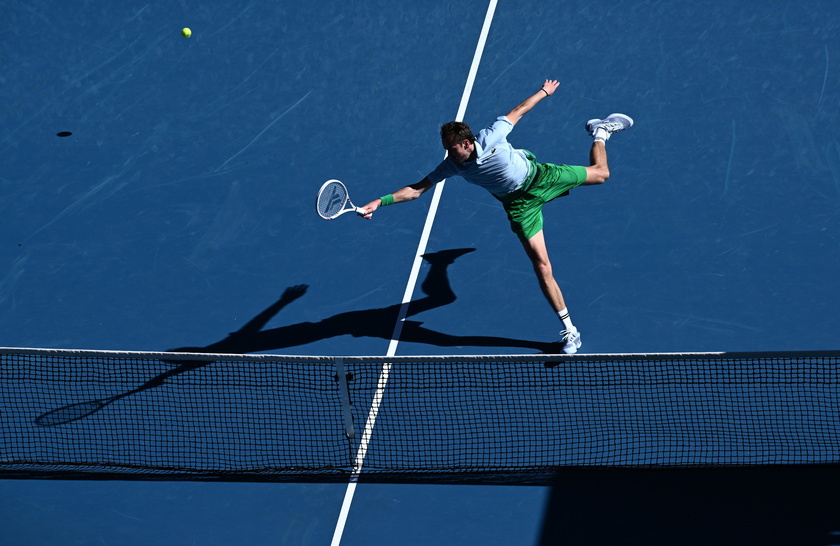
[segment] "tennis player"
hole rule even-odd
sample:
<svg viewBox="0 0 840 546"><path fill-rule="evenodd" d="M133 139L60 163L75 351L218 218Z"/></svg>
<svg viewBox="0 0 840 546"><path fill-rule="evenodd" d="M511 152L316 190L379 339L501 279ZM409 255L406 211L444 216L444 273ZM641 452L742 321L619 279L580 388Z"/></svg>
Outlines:
<svg viewBox="0 0 840 546"><path fill-rule="evenodd" d="M443 146L448 156L428 175L420 181L372 201L363 207L367 219L380 207L416 199L440 181L453 176L458 176L487 190L501 202L508 216L512 230L519 238L533 266L543 293L564 326L560 334L565 354L575 353L581 346L581 334L573 324L562 293L553 275L543 232L542 208L545 203L568 194L570 190L582 185L596 185L605 182L609 176L605 143L613 133L629 128L633 125L633 119L623 114L613 114L604 119L591 119L586 124L586 130L594 139L590 152L590 166L571 166L537 162L533 154L526 150L513 148L507 140L508 135L519 120L539 102L553 95L560 84L557 80L546 80L540 89L504 116L499 117L491 125L474 136L467 123L453 121L443 125L440 132Z"/></svg>

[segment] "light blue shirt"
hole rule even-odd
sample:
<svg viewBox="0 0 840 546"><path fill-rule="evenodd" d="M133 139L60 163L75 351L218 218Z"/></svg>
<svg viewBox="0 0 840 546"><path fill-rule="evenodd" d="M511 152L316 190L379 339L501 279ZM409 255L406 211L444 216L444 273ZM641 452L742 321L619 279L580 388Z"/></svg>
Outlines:
<svg viewBox="0 0 840 546"><path fill-rule="evenodd" d="M523 151L513 148L506 138L514 126L506 116L501 116L491 125L477 134L475 143L477 155L477 160L460 164L447 157L426 177L434 184L453 176L460 176L469 182L482 187L497 196L504 196L518 189L525 181L529 174L530 165Z"/></svg>

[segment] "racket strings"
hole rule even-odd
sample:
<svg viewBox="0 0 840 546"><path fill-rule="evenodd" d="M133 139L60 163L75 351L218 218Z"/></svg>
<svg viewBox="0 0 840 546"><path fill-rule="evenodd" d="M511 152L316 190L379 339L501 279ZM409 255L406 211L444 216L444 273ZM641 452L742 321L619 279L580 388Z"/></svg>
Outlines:
<svg viewBox="0 0 840 546"><path fill-rule="evenodd" d="M336 215L343 209L348 197L347 191L343 184L339 182L335 182L324 187L320 193L317 200L318 213L325 217L330 217Z"/></svg>

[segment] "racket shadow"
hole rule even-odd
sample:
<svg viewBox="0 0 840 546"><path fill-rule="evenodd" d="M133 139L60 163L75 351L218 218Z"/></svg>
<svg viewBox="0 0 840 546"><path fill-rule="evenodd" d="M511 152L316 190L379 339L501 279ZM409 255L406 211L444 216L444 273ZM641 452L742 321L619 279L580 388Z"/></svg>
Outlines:
<svg viewBox="0 0 840 546"><path fill-rule="evenodd" d="M280 298L238 330L219 341L203 347L180 347L167 352L227 354L243 354L292 348L343 335L390 340L402 304L398 303L387 307L341 313L316 322L305 322L264 330L265 325L284 308L306 294L309 286L302 284L286 288ZM70 423L97 413L116 401L160 385L169 378L198 369L214 362L213 360L171 361L173 368L161 373L135 388L108 398L77 402L46 412L35 419L38 426L54 426ZM422 326L422 322L405 320L401 336L402 341L446 347L512 347L533 350L547 354L559 352L559 344L491 336L459 336L436 331ZM411 317L423 312L453 303L457 298L449 282L447 270L458 258L475 250L471 248L446 250L424 255L425 260L430 266L421 287L424 297L410 302L406 318Z"/></svg>
<svg viewBox="0 0 840 546"><path fill-rule="evenodd" d="M159 386L167 379L174 376L197 369L213 362L212 360L190 360L188 361L166 361L176 365L175 367L154 377L140 386L125 392L106 398L73 403L44 413L37 417L34 422L38 425L47 427L66 424L82 419L100 411L116 401L140 392Z"/></svg>

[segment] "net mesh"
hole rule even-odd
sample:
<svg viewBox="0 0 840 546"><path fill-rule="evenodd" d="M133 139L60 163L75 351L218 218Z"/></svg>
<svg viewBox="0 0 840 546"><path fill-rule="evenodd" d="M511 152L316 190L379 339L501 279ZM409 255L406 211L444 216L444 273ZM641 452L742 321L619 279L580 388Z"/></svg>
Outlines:
<svg viewBox="0 0 840 546"><path fill-rule="evenodd" d="M325 184L319 193L317 199L317 207L319 214L323 217L328 218L333 217L341 211L347 200L348 194L345 186L341 182L333 181Z"/></svg>
<svg viewBox="0 0 840 546"><path fill-rule="evenodd" d="M342 357L345 381L339 381L335 358L268 355L222 355L7 349L0 352L0 474L8 477L97 476L144 479L315 480L345 479L354 470L360 445L367 444L362 473L368 481L461 481L471 479L516 483L537 482L560 467L710 467L839 463L840 455L838 388L839 352L807 353L429 357ZM373 430L365 432L372 401L385 383ZM348 417L356 434L348 435Z"/></svg>

